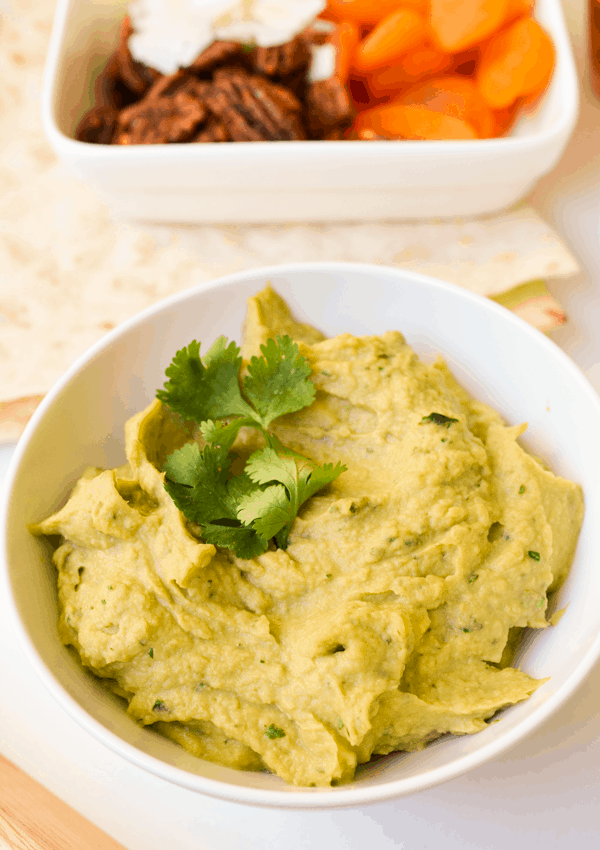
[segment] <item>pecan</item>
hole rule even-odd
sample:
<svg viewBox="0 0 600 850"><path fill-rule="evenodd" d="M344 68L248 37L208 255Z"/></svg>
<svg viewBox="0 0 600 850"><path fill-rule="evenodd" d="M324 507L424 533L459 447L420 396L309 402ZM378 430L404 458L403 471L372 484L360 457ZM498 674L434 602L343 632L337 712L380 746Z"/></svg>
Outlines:
<svg viewBox="0 0 600 850"><path fill-rule="evenodd" d="M112 54L109 58L105 66L95 80L94 89L94 102L95 106L109 106L115 109L119 109L122 105L128 105L123 103L123 94L128 91L121 81L116 55Z"/></svg>
<svg viewBox="0 0 600 850"><path fill-rule="evenodd" d="M337 126L344 127L348 125L353 115L352 107L347 90L336 76L329 79L313 82L308 86L305 100L306 106L306 120L309 128L315 138L322 138L333 128Z"/></svg>
<svg viewBox="0 0 600 850"><path fill-rule="evenodd" d="M215 41L203 50L189 67L189 70L196 72L205 72L210 71L219 65L242 53L243 49L239 43L228 41Z"/></svg>
<svg viewBox="0 0 600 850"><path fill-rule="evenodd" d="M155 99L163 97L169 97L179 91L185 91L201 99L203 92L207 85L206 81L201 81L194 77L185 69L180 69L172 74L159 77L153 84L147 92L144 99Z"/></svg>
<svg viewBox="0 0 600 850"><path fill-rule="evenodd" d="M123 145L173 143L189 141L198 130L200 125L207 117L207 110L203 102L203 94L207 84L180 71L175 74L157 81L144 99L120 112L114 139L114 143Z"/></svg>
<svg viewBox="0 0 600 850"><path fill-rule="evenodd" d="M133 31L129 17L125 16L121 24L118 48L115 54L115 58L120 78L135 95L142 97L155 80L160 76L159 72L133 59L128 44L129 38Z"/></svg>
<svg viewBox="0 0 600 850"><path fill-rule="evenodd" d="M204 94L204 101L208 107L225 125L233 141L290 140L306 138L297 115L302 106L290 91L259 76L249 75L238 69L224 68L216 71L212 85L207 88Z"/></svg>
<svg viewBox="0 0 600 850"><path fill-rule="evenodd" d="M195 143L210 143L231 141L231 138L224 124L218 118L210 117L203 128L191 141Z"/></svg>
<svg viewBox="0 0 600 850"><path fill-rule="evenodd" d="M285 77L301 68L307 68L310 61L310 50L306 40L301 34L290 41L281 45L272 47L256 47L251 54L252 65L257 72L268 77L276 77L281 78Z"/></svg>
<svg viewBox="0 0 600 850"><path fill-rule="evenodd" d="M344 130L340 128L334 128L323 135L323 139L326 140L336 141L343 140L346 138Z"/></svg>
<svg viewBox="0 0 600 850"><path fill-rule="evenodd" d="M111 144L118 118L118 112L113 106L107 105L100 105L89 111L83 118L76 129L75 138L83 142L101 144Z"/></svg>
<svg viewBox="0 0 600 850"><path fill-rule="evenodd" d="M281 85L277 85L263 80L267 87L269 96L278 107L285 113L299 113L303 108L301 102L290 89ZM255 80L261 80L261 78L252 77Z"/></svg>

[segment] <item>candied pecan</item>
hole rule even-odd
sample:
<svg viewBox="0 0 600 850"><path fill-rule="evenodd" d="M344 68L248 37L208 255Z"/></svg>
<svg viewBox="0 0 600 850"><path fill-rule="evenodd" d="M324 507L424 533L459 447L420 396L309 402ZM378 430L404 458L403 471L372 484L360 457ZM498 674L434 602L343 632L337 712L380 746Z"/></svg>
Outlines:
<svg viewBox="0 0 600 850"><path fill-rule="evenodd" d="M316 138L322 138L330 129L339 125L346 126L352 117L353 111L347 90L336 76L329 79L313 82L308 86L305 100L306 108L305 116L309 128Z"/></svg>
<svg viewBox="0 0 600 850"><path fill-rule="evenodd" d="M94 86L94 101L95 105L111 106L116 109L121 109L137 101L138 97L124 82L121 78L117 54L113 53L109 58L105 66L96 79Z"/></svg>
<svg viewBox="0 0 600 850"><path fill-rule="evenodd" d="M139 97L143 96L152 83L160 76L159 72L133 59L128 44L129 38L133 31L129 17L125 16L121 24L118 47L115 56L120 78L131 91Z"/></svg>
<svg viewBox="0 0 600 850"><path fill-rule="evenodd" d="M109 105L100 105L87 112L79 124L75 132L75 138L80 141L84 142L100 144L111 144L118 118L118 111L113 107Z"/></svg>
<svg viewBox="0 0 600 850"><path fill-rule="evenodd" d="M268 86L268 92L269 96L278 107L285 113L299 113L302 109L302 102L286 87L267 82L259 77L251 77L252 80L260 80Z"/></svg>
<svg viewBox="0 0 600 850"><path fill-rule="evenodd" d="M206 72L242 53L243 49L242 45L236 42L226 41L214 41L196 57L193 63L189 66L189 70L196 72Z"/></svg>
<svg viewBox="0 0 600 850"><path fill-rule="evenodd" d="M224 68L215 72L212 85L207 88L204 94L204 102L213 113L218 116L226 127L233 141L290 140L306 138L298 117L299 103L292 93L259 76L249 75L238 69Z"/></svg>
<svg viewBox="0 0 600 850"><path fill-rule="evenodd" d="M278 83L288 91L292 93L296 99L303 103L305 97L307 85L307 69L301 69L300 71L288 76L282 80L278 80Z"/></svg>
<svg viewBox="0 0 600 850"><path fill-rule="evenodd" d="M283 78L302 68L307 68L310 61L310 49L305 38L300 34L290 41L274 47L256 47L251 54L251 59L254 69L265 76Z"/></svg>
<svg viewBox="0 0 600 850"><path fill-rule="evenodd" d="M117 93L117 85L121 82L116 55L112 54L108 59L106 64L96 79L94 85L94 106L110 106L118 110L122 105L121 98Z"/></svg>
<svg viewBox="0 0 600 850"><path fill-rule="evenodd" d="M332 140L336 141L341 140L345 140L345 133L343 129L339 128L334 128L323 135L323 140Z"/></svg>
<svg viewBox="0 0 600 850"><path fill-rule="evenodd" d="M168 78L158 80L144 99L120 112L113 143L124 145L172 143L189 141L206 118L208 113L202 99L206 84L180 71Z"/></svg>
<svg viewBox="0 0 600 850"><path fill-rule="evenodd" d="M159 77L153 84L147 92L144 98L145 100L163 97L169 97L179 91L184 91L200 99L202 98L202 94L208 84L207 82L199 80L189 73L187 69L180 69L172 74Z"/></svg>
<svg viewBox="0 0 600 850"><path fill-rule="evenodd" d="M203 128L195 137L190 140L194 143L210 143L231 141L231 137L228 132L224 124L218 118L210 117Z"/></svg>

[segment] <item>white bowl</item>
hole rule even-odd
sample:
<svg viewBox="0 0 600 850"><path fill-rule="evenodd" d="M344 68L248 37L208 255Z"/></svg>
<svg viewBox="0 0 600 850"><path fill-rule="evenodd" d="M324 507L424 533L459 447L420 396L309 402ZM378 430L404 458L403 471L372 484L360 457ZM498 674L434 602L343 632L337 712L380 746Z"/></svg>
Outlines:
<svg viewBox="0 0 600 850"><path fill-rule="evenodd" d="M300 142L118 146L97 145L73 140L74 131L83 114L90 108L94 81L117 44L118 23L124 14L125 0L59 0L47 63L42 98L44 128L57 155L93 185L119 216L162 222L262 222L395 219L410 219L486 214L507 207L529 192L539 178L556 164L575 126L578 104L578 82L560 0L538 0L536 15L551 35L557 51L557 63L551 84L538 110L521 120L509 138L470 141Z"/></svg>
<svg viewBox="0 0 600 850"><path fill-rule="evenodd" d="M8 476L8 494L0 525L5 529L4 560L0 589L6 596L20 645L46 687L77 722L120 755L167 780L210 795L250 804L311 808L361 804L421 790L458 775L500 754L545 721L574 691L600 656L600 569L600 492L597 484L600 467L600 400L574 364L549 339L494 303L453 286L409 272L366 265L323 263L282 266L230 276L166 300L117 328L80 358L44 399L18 445ZM136 725L125 713L123 702L106 692L60 642L56 631L57 611L55 575L46 543L28 533L27 524L44 518L56 509L86 465L115 466L123 462L123 425L130 416L147 405L164 381L164 372L175 351L195 337L208 346L220 333L239 340L247 297L269 281L291 303L296 314L332 335L346 330L361 335L399 328L420 355L430 360L440 351L469 392L499 409L509 423L530 422L526 443L532 452L547 459L555 471L582 484L586 500L586 516L571 574L558 595L557 606L569 605L558 625L538 633L523 646L517 662L534 677L552 677L526 701L506 710L500 721L476 735L441 739L417 754L396 754L358 769L354 783L327 789L298 789L267 773L240 772L194 758L172 742Z"/></svg>

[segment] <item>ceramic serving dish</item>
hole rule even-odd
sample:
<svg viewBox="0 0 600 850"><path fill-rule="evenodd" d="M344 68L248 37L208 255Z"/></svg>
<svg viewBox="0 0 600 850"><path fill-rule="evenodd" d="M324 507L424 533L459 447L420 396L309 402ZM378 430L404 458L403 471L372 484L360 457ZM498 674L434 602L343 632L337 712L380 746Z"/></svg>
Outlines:
<svg viewBox="0 0 600 850"><path fill-rule="evenodd" d="M471 141L285 142L111 146L82 143L73 138L75 127L92 104L94 81L117 45L118 26L125 12L126 0L58 0L42 95L44 128L57 155L93 186L119 216L158 222L218 223L441 218L491 213L511 205L530 191L538 179L556 164L575 126L578 104L578 83L560 0L537 0L536 15L552 36L558 57L552 82L538 107L520 120L509 137Z"/></svg>

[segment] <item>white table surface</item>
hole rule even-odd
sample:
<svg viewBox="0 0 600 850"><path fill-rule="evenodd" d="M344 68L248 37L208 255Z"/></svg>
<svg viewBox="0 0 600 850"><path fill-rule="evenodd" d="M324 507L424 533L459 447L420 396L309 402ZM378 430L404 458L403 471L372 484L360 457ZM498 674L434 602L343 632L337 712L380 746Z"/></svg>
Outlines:
<svg viewBox="0 0 600 850"><path fill-rule="evenodd" d="M433 789L387 803L344 810L301 812L258 809L217 801L171 785L120 759L80 728L49 696L30 668L5 620L4 600L0 599L0 752L131 850L243 850L247 848L298 850L341 850L347 848L426 850L507 850L586 850L600 847L599 797L600 793L600 667L594 670L576 694L538 732L495 761ZM558 168L541 182L532 196L533 205L556 227L581 262L582 274L574 281L550 286L568 313L569 323L553 333L553 339L570 355L600 392L600 104L593 101L585 75L585 41L581 3L566 8L583 82L583 102L578 129ZM4 478L14 447L0 447L0 483Z"/></svg>

